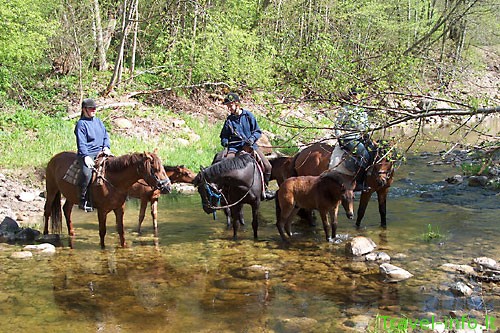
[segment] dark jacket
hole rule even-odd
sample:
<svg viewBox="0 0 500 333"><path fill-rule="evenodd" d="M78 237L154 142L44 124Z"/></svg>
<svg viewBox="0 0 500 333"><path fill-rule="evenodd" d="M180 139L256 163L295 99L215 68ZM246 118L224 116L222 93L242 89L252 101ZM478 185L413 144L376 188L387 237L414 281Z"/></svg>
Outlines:
<svg viewBox="0 0 500 333"><path fill-rule="evenodd" d="M89 156L95 157L104 147L110 148L110 142L108 134L102 121L98 117L89 118L81 117L78 121L75 127L74 132L76 136L78 156L82 157Z"/></svg>
<svg viewBox="0 0 500 333"><path fill-rule="evenodd" d="M232 151L238 151L242 149L244 145L251 145L254 149L257 148L256 141L262 136L262 132L253 114L249 110L242 109L242 113L238 116L232 114L227 117L220 135L222 145Z"/></svg>

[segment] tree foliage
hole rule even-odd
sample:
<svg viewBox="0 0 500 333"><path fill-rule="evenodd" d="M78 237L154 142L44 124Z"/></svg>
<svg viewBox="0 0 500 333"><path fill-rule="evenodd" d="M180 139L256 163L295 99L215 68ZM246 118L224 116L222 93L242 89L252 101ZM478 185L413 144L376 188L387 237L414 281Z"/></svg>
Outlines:
<svg viewBox="0 0 500 333"><path fill-rule="evenodd" d="M121 85L123 68L132 68L131 79L142 72L149 72L148 83L161 87L197 84L210 81L223 81L234 87L258 88L281 91L300 96L329 96L334 92L345 91L353 85L370 86L376 90L404 86L429 73L444 81L447 74L441 72L460 62L468 45L498 44L499 8L495 0L355 0L256 0L203 0L137 1L138 11L132 15L123 15L134 2L130 0L65 0L61 3L52 1L1 0L0 5L0 62L0 84L11 87L14 76L28 77L23 71L25 64L62 63L64 68L60 74L79 75L93 67L103 70L104 57L119 66L119 77L112 87ZM123 26L135 28L136 33L124 35ZM491 33L484 34L482 28Z"/></svg>

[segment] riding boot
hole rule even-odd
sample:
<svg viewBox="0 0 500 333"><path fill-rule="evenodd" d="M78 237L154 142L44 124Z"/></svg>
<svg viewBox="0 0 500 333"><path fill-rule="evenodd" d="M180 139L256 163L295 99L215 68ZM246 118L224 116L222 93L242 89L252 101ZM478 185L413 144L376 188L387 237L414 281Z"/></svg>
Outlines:
<svg viewBox="0 0 500 333"><path fill-rule="evenodd" d="M269 182L271 175L272 174L265 173L264 176L264 184L265 188L264 193L264 200L271 200L275 198L276 192L268 189Z"/></svg>
<svg viewBox="0 0 500 333"><path fill-rule="evenodd" d="M91 204L88 199L87 192L88 194L88 188L86 187L82 187L81 189L80 202L78 207L86 212L92 212L93 210L93 208Z"/></svg>

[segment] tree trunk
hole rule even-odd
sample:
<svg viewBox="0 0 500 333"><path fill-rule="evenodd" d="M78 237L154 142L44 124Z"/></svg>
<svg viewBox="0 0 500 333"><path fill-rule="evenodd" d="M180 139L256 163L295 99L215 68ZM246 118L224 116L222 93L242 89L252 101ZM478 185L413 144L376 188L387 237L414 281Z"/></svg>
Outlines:
<svg viewBox="0 0 500 333"><path fill-rule="evenodd" d="M98 60L98 64L97 68L99 71L103 71L107 69L106 51L104 47L103 33L100 12L99 0L93 0L94 9L94 13L96 32L96 40Z"/></svg>
<svg viewBox="0 0 500 333"><path fill-rule="evenodd" d="M134 26L133 31L132 52L131 57L130 72L130 76L133 81L133 76L135 69L136 54L137 44L138 27L139 23L139 19L138 4L139 0L135 0L134 13Z"/></svg>

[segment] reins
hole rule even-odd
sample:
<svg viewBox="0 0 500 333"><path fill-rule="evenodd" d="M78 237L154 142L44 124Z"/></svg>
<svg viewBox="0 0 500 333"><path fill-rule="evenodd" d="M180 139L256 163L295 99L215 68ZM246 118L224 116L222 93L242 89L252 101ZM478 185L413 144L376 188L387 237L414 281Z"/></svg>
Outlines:
<svg viewBox="0 0 500 333"><path fill-rule="evenodd" d="M228 201L221 190L213 187L206 179L204 173L202 173L203 180L205 184L205 188L207 189L207 193L212 199L212 197L216 198L219 205L222 197L226 203L228 203ZM214 206L210 204L210 199L206 206L209 208L215 210L227 209L239 204L250 192L252 188L255 183L255 177L253 176L252 182L248 188L246 192L240 199L235 202L231 204L227 204L225 206ZM255 170L257 162L254 158L253 160L253 175L255 175Z"/></svg>

